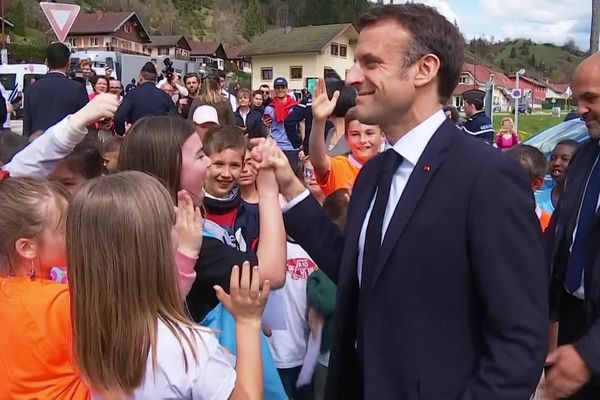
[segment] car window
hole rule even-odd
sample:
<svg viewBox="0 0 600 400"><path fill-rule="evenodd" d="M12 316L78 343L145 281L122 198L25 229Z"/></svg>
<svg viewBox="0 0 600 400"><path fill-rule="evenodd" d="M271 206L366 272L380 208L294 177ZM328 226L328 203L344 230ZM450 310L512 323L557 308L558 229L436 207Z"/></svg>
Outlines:
<svg viewBox="0 0 600 400"><path fill-rule="evenodd" d="M4 88L8 91L12 91L15 87L16 83L16 74L12 73L2 73L4 74L0 74L0 82Z"/></svg>
<svg viewBox="0 0 600 400"><path fill-rule="evenodd" d="M523 144L530 145L536 147L546 155L548 155L553 150L557 143L563 140L571 139L580 142L584 141L588 136L587 128L584 122L580 118L560 123L555 126L545 130L524 141Z"/></svg>

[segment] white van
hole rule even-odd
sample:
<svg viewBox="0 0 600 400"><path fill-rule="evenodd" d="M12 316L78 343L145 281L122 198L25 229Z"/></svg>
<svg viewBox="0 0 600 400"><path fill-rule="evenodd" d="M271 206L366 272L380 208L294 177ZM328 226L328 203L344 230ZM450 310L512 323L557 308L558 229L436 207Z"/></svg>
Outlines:
<svg viewBox="0 0 600 400"><path fill-rule="evenodd" d="M2 93L5 99L10 102L21 96L26 88L37 80L46 75L48 71L48 67L43 64L8 64L6 65L0 65L0 81ZM19 107L16 111L17 117L21 118L22 112L22 100Z"/></svg>

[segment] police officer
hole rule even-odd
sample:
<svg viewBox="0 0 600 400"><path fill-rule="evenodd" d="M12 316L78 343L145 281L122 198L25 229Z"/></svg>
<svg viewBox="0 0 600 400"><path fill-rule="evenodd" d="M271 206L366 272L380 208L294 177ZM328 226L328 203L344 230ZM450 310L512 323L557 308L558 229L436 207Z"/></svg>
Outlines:
<svg viewBox="0 0 600 400"><path fill-rule="evenodd" d="M130 91L124 98L115 116L115 132L120 135L125 135L125 124L130 123L132 124L142 117L153 115L177 115L176 107L171 98L163 91L156 87L156 83L157 75L155 66L151 62L147 62L143 67L140 73L138 86Z"/></svg>
<svg viewBox="0 0 600 400"><path fill-rule="evenodd" d="M483 140L490 145L493 144L494 138L494 132L490 117L486 115L483 110L484 104L485 92L477 89L465 91L462 96L466 115L468 117L462 127L464 132L475 137Z"/></svg>

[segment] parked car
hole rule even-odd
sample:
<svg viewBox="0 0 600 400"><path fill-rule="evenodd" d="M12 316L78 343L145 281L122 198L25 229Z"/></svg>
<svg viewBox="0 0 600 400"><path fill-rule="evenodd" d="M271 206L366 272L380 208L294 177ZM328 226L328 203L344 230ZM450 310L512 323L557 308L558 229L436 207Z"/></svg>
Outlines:
<svg viewBox="0 0 600 400"><path fill-rule="evenodd" d="M536 147L548 157L558 142L569 139L575 140L580 143L584 141L588 138L588 131L585 123L581 118L577 118L562 122L550 128L544 130L530 137L521 143Z"/></svg>
<svg viewBox="0 0 600 400"><path fill-rule="evenodd" d="M521 114L531 114L532 112L532 108L530 104L528 103L519 103L518 106L518 112ZM514 112L514 107L513 110Z"/></svg>
<svg viewBox="0 0 600 400"><path fill-rule="evenodd" d="M502 108L500 104L497 103L492 105L492 111L496 113L497 112L502 112Z"/></svg>

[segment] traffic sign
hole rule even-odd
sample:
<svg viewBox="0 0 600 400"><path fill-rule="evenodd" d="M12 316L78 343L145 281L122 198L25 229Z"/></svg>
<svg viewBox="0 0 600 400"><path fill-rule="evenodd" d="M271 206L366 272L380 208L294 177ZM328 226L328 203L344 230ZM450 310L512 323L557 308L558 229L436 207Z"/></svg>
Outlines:
<svg viewBox="0 0 600 400"><path fill-rule="evenodd" d="M72 4L63 4L57 3L41 2L40 5L54 32L57 38L60 42L64 42L80 10L80 6Z"/></svg>
<svg viewBox="0 0 600 400"><path fill-rule="evenodd" d="M555 104L556 103L556 99L554 98L552 98L551 101L552 104Z"/></svg>
<svg viewBox="0 0 600 400"><path fill-rule="evenodd" d="M511 96L514 100L515 99L521 98L522 94L521 89L517 88L511 90Z"/></svg>

